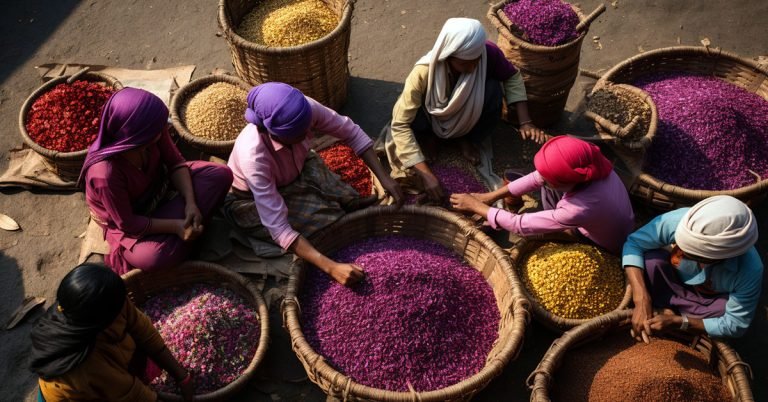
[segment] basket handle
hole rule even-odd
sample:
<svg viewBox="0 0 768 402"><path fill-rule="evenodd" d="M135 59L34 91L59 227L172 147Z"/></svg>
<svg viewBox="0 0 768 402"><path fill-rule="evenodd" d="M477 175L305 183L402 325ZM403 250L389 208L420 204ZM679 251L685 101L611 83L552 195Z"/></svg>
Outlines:
<svg viewBox="0 0 768 402"><path fill-rule="evenodd" d="M602 74L601 74L596 71L585 69L579 68L579 74L585 77L590 78L595 80L599 80L602 78Z"/></svg>
<svg viewBox="0 0 768 402"><path fill-rule="evenodd" d="M600 4L598 7L576 26L576 31L580 33L586 29L588 29L592 22L597 18L604 12L607 10L604 4Z"/></svg>
<svg viewBox="0 0 768 402"><path fill-rule="evenodd" d="M75 73L66 80L67 84L71 84L90 69L90 67L89 66L85 66L80 70Z"/></svg>
<svg viewBox="0 0 768 402"><path fill-rule="evenodd" d="M597 123L608 131L615 136L620 137L624 137L630 132L638 125L640 120L640 116L636 116L624 127L623 127L595 113L590 111L586 111L585 116L591 119Z"/></svg>

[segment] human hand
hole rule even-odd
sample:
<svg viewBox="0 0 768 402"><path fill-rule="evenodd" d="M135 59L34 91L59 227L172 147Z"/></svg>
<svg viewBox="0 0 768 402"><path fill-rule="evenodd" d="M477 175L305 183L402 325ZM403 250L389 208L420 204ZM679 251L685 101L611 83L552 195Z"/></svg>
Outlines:
<svg viewBox="0 0 768 402"><path fill-rule="evenodd" d="M186 220L177 219L176 233L182 240L186 242L195 240L201 233L202 235L203 227L201 224L197 229L192 225L187 225Z"/></svg>
<svg viewBox="0 0 768 402"><path fill-rule="evenodd" d="M394 199L398 209L403 205L405 201L405 197L402 189L399 183L395 180L388 176L383 179L385 180L380 180L382 186L385 190L385 194L391 195Z"/></svg>
<svg viewBox="0 0 768 402"><path fill-rule="evenodd" d="M478 200L473 194L452 194L450 197L450 202L452 207L457 210L464 212L469 212L476 213L480 214L479 210L485 205L482 201Z"/></svg>
<svg viewBox="0 0 768 402"><path fill-rule="evenodd" d="M653 317L647 321L647 325L650 327L651 331L665 332L671 329L677 328L681 325L682 321L682 317L675 314L670 314L658 314Z"/></svg>
<svg viewBox="0 0 768 402"><path fill-rule="evenodd" d="M195 384L194 377L191 372L188 371L188 376L183 379L177 381L180 389L181 395L184 401L191 401L194 399L195 391Z"/></svg>
<svg viewBox="0 0 768 402"><path fill-rule="evenodd" d="M653 315L650 297L639 300L635 300L635 307L633 311L631 322L631 335L637 341L642 341L649 344L649 337L651 334L650 319Z"/></svg>
<svg viewBox="0 0 768 402"><path fill-rule="evenodd" d="M417 170L422 181L423 186L426 194L429 199L436 202L441 202L444 196L444 192L440 183L436 176L432 173L427 171L423 171Z"/></svg>
<svg viewBox="0 0 768 402"><path fill-rule="evenodd" d="M343 263L336 263L329 272L332 278L342 285L349 287L357 283L363 279L365 275L363 268L355 264Z"/></svg>
<svg viewBox="0 0 768 402"><path fill-rule="evenodd" d="M538 144L542 144L547 141L551 137L545 133L531 122L526 122L521 125L519 131L523 140L532 140Z"/></svg>
<svg viewBox="0 0 768 402"><path fill-rule="evenodd" d="M486 205L490 205L494 203L496 200L493 194L494 193L471 193L470 195L475 198L482 203Z"/></svg>

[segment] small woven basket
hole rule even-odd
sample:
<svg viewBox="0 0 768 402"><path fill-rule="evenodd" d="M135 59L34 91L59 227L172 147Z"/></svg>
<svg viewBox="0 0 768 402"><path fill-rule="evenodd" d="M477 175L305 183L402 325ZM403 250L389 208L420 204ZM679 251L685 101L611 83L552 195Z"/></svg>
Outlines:
<svg viewBox="0 0 768 402"><path fill-rule="evenodd" d="M238 76L252 85L256 85L270 81L287 83L299 89L306 95L331 108L338 110L346 100L349 74L348 57L351 29L351 21L354 1L346 0L323 0L339 17L339 23L333 31L324 37L309 43L293 47L269 47L248 41L238 35L236 31L244 16L254 8L259 6L259 2L254 0L220 0L218 10L218 21L230 48L233 64Z"/></svg>
<svg viewBox="0 0 768 402"><path fill-rule="evenodd" d="M523 285L523 292L525 296L530 302L534 319L546 327L554 331L559 333L586 323L592 319L575 319L558 316L549 311L534 297L530 293L522 281ZM518 276L521 276L522 264L527 256L538 248L546 243L545 241L539 241L522 239L516 243L510 252L510 258ZM626 309L632 300L631 286L627 283L625 294L621 302L613 311L618 311ZM620 267L615 268L620 269Z"/></svg>
<svg viewBox="0 0 768 402"><path fill-rule="evenodd" d="M194 135L187 127L185 113L187 104L195 95L214 83L225 82L236 86L248 91L252 88L248 83L236 77L224 74L206 76L195 80L187 84L178 90L174 95L171 102L170 109L172 124L182 140L194 148L199 150L209 155L213 155L221 158L227 160L236 140L220 141ZM243 119L243 128L248 123ZM245 105L242 112L245 113Z"/></svg>
<svg viewBox="0 0 768 402"><path fill-rule="evenodd" d="M453 250L484 276L493 290L501 315L499 327L499 336L487 358L485 367L473 376L446 388L425 392L399 392L377 389L359 384L334 368L308 344L303 332L301 311L298 300L305 278L305 270L314 268L305 266L304 261L298 261L293 269L282 311L286 328L290 334L294 351L304 366L310 379L329 395L347 401L386 401L395 402L418 401L424 402L441 401L467 401L503 371L507 363L515 359L520 351L529 317L528 302L523 295L521 285L511 266L508 256L489 238L477 229L466 219L439 208L408 205L398 210L393 207L372 207L347 215L326 229L312 236L311 242L321 253L330 254L356 240L370 237L396 234L435 241Z"/></svg>
<svg viewBox="0 0 768 402"><path fill-rule="evenodd" d="M241 275L233 272L219 265L198 261L188 261L178 266L158 271L146 272L136 269L122 275L128 291L128 296L136 305L140 307L155 294L173 287L182 287L199 283L205 283L229 289L243 297L250 305L258 310L260 325L260 335L257 349L250 363L241 376L224 387L212 392L195 396L195 401L220 401L229 399L243 389L254 375L255 371L265 355L269 341L269 332L268 309L265 301L256 286ZM165 401L183 401L180 395L160 392L158 397Z"/></svg>
<svg viewBox="0 0 768 402"><path fill-rule="evenodd" d="M676 46L642 53L626 60L613 67L602 76L595 85L595 90L611 83L619 83L630 84L642 76L653 73L675 72L716 77L756 94L768 101L768 69L755 62L721 50L702 47ZM641 173L630 187L629 193L648 205L663 210L670 210L692 205L706 198L717 195L729 195L739 199L750 205L755 205L765 199L768 189L768 179L760 178L753 184L736 189L718 191L683 188L658 179L646 173Z"/></svg>
<svg viewBox="0 0 768 402"><path fill-rule="evenodd" d="M537 367L528 378L527 382L532 391L530 402L551 402L550 393L552 385L556 380L557 372L569 350L590 342L598 340L609 334L616 336L629 336L628 325L633 310L625 310L612 312L594 319L565 333L559 338L555 340ZM733 402L754 402L753 396L750 385L752 374L750 366L741 360L740 356L724 342L704 336L696 336L681 332L674 332L668 334L669 338L691 346L709 358L710 365L716 368L733 397ZM616 334L617 330L622 334Z"/></svg>
<svg viewBox="0 0 768 402"><path fill-rule="evenodd" d="M643 136L637 139L630 140L625 138L627 134L631 132L633 128L640 121L636 118L625 126L621 126L598 114L589 110L585 112L585 117L594 122L596 130L601 138L610 140L610 146L620 147L628 151L637 152L644 152L651 144L656 132L658 124L658 115L655 103L647 93L639 88L626 84L612 84L600 86L602 88L593 88L592 95L600 90L609 87L613 90L624 92L641 100L649 106L651 115L648 126Z"/></svg>
<svg viewBox="0 0 768 402"><path fill-rule="evenodd" d="M64 83L72 83L78 80L101 83L116 91L123 88L122 84L114 77L99 72L91 72L86 68L72 75L53 78L35 90L23 103L19 116L19 127L22 139L33 151L40 155L47 169L64 180L71 181L77 180L88 152L87 148L79 151L69 152L61 152L45 148L33 141L26 128L27 116L33 104L38 98L58 85Z"/></svg>
<svg viewBox="0 0 768 402"><path fill-rule="evenodd" d="M505 0L490 6L487 17L498 31L498 44L508 60L521 71L525 84L531 117L536 125L543 127L550 126L558 121L567 101L570 90L578 75L581 47L591 23L605 11L605 7L602 3L590 15L584 15L579 7L570 4L580 19L577 29L579 36L568 43L556 46L546 46L533 44L522 39L513 32L519 31L502 10L506 5L517 0Z"/></svg>

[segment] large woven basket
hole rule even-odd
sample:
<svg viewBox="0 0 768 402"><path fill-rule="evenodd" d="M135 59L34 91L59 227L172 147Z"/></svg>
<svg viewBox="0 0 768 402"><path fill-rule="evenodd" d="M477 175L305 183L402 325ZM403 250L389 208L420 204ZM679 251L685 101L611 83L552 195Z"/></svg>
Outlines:
<svg viewBox="0 0 768 402"><path fill-rule="evenodd" d="M596 82L595 89L611 83L623 83L630 84L640 77L652 73L677 72L716 77L745 89L760 96L768 101L768 68L762 67L755 62L721 50L702 47L677 46L668 48L659 49L639 54L620 63L609 70ZM753 184L733 190L714 191L710 190L688 189L665 182L645 173L641 173L630 187L630 193L648 205L664 210L670 210L692 205L701 200L716 195L729 195L739 199L750 205L754 205L765 199L768 188L768 179L762 178Z"/></svg>
<svg viewBox="0 0 768 402"><path fill-rule="evenodd" d="M171 117L173 126L178 133L182 140L194 148L199 150L209 155L213 155L221 158L227 160L235 143L235 139L226 141L214 140L194 135L187 127L185 111L188 103L194 96L212 84L221 82L228 83L248 91L252 88L248 83L236 77L224 74L206 76L195 80L187 84L181 88L174 94L170 107ZM243 117L242 124L244 128L247 123ZM245 111L245 104L244 102L243 114Z"/></svg>
<svg viewBox="0 0 768 402"><path fill-rule="evenodd" d="M229 399L245 387L253 376L257 367L264 358L269 341L269 332L268 309L265 301L255 285L242 276L219 265L198 261L188 261L176 267L152 272L146 272L135 269L123 275L128 292L128 296L136 305L140 307L155 294L173 287L184 287L198 283L205 283L230 289L244 298L250 305L258 310L260 325L260 338L253 341L258 343L258 347L249 365L239 378L224 387L212 392L195 396L195 401L220 401ZM183 401L180 395L160 392L158 397L165 401Z"/></svg>
<svg viewBox="0 0 768 402"><path fill-rule="evenodd" d="M570 330L554 341L549 349L535 370L528 378L528 386L532 389L531 402L551 402L550 393L552 385L556 380L558 370L569 350L590 342L596 341L611 333L617 336L629 336L628 325L633 310L625 310L610 313L596 318L585 324ZM742 361L738 354L724 342L704 336L696 336L681 332L669 333L669 338L691 346L709 358L710 365L716 368L733 397L733 402L754 402L750 384L752 374L750 366Z"/></svg>
<svg viewBox="0 0 768 402"><path fill-rule="evenodd" d="M565 107L570 90L578 75L581 46L591 23L606 10L602 3L588 16L584 15L578 6L571 5L581 21L577 27L579 36L570 42L556 46L545 46L533 44L522 39L513 33L518 30L502 10L507 4L518 0L504 0L490 6L487 17L498 31L498 45L510 62L521 71L525 84L531 117L536 125L546 127L556 123Z"/></svg>
<svg viewBox="0 0 768 402"><path fill-rule="evenodd" d="M58 85L64 83L71 83L77 80L102 83L116 91L123 88L122 84L115 78L106 74L95 72L91 72L86 68L72 75L53 78L35 90L25 101L20 111L18 124L22 138L25 144L42 157L44 164L49 171L68 181L77 181L88 151L87 149L71 152L61 152L45 148L33 141L26 129L27 116L33 104L38 98Z"/></svg>
<svg viewBox="0 0 768 402"><path fill-rule="evenodd" d="M323 0L339 17L339 23L333 31L324 37L312 42L293 47L271 47L247 41L237 34L236 30L245 15L260 4L256 0L220 0L218 10L218 22L229 45L235 70L240 77L252 85L256 85L270 81L287 83L301 90L304 94L333 109L339 109L346 100L349 74L348 63L348 52L350 40L352 15L354 2L349 0Z"/></svg>
<svg viewBox="0 0 768 402"><path fill-rule="evenodd" d="M591 319L575 319L558 316L545 309L543 305L534 297L530 293L523 283L523 292L525 296L530 302L534 319L546 327L556 332L562 332L577 326L587 323ZM519 277L525 259L528 255L539 247L546 243L545 241L528 240L522 239L516 243L510 252L510 257ZM626 309L632 300L631 286L627 283L625 295L621 302L613 311L618 311Z"/></svg>
<svg viewBox="0 0 768 402"><path fill-rule="evenodd" d="M314 235L310 240L319 251L329 254L354 241L368 237L397 234L435 241L453 250L484 276L493 290L501 316L498 338L487 358L485 367L475 375L449 387L427 392L399 392L377 389L359 384L327 363L323 357L313 350L305 338L302 327L302 315L298 300L305 278L305 271L312 268L299 261L294 267L283 306L284 323L291 336L293 349L307 371L309 378L329 395L347 401L419 401L423 402L440 401L464 401L469 399L502 372L506 364L515 359L521 349L528 318L528 302L522 294L521 285L511 266L508 256L489 238L477 229L465 218L438 208L408 205L398 210L393 207L373 207L347 215L328 228Z"/></svg>

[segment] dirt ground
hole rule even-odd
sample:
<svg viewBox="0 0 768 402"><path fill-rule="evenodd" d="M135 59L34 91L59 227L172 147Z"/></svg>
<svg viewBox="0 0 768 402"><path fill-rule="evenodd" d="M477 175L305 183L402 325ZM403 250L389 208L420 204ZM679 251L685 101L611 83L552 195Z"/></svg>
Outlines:
<svg viewBox="0 0 768 402"><path fill-rule="evenodd" d="M22 144L17 125L19 109L24 100L40 83L33 66L51 62L99 64L138 69L151 69L193 64L198 66L193 78L200 77L217 67L232 69L226 41L217 35L216 0L126 0L119 2L98 0L18 1L2 0L0 19L0 122L1 171L7 167L7 151ZM351 48L349 54L351 75L348 103L342 111L351 117L373 136L388 119L402 83L414 61L430 49L445 18L460 16L477 18L484 22L490 37L495 40L495 32L485 16L489 3L477 0L358 0L354 13ZM768 3L764 0L721 1L677 0L618 0L606 3L608 10L594 23L584 43L581 66L601 71L639 52L678 44L697 45L706 37L714 45L750 58L768 54ZM54 193L4 189L0 194L0 212L13 217L24 229L19 232L0 231L0 323L4 323L26 295L41 296L52 302L58 282L76 263L80 242L77 236L85 230L88 215L81 193ZM280 325L280 315L273 307L273 343L258 380L235 400L271 401L286 400L325 400L323 393L307 380ZM29 335L33 319L13 330L0 332L0 401L30 400L36 382L24 364L30 349ZM555 336L536 324L527 331L524 350L517 361L475 398L482 401L524 401L530 397L524 382ZM765 291L754 324L745 338L730 341L754 370L753 386L756 400L768 400L768 324ZM519 156L520 141L499 141L514 148L504 154L506 166L526 166ZM589 126L567 112L556 132L587 130ZM573 110L580 97L580 87L589 81L580 79L572 92L568 109ZM767 232L765 206L757 209L761 230ZM583 9L591 12L600 2L591 0L581 2ZM512 135L511 127L500 124L496 136ZM764 256L768 237L762 236L759 245Z"/></svg>

